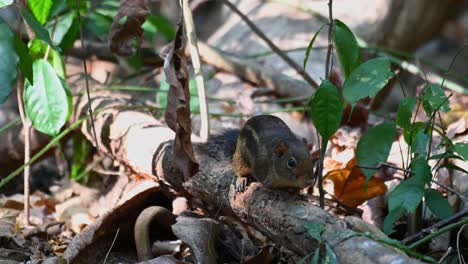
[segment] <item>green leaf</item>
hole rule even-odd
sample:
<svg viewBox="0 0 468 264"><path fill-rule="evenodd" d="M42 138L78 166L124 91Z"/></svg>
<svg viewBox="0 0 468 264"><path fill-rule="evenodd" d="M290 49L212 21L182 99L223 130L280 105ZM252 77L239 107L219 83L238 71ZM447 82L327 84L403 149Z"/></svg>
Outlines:
<svg viewBox="0 0 468 264"><path fill-rule="evenodd" d="M328 80L324 80L321 84L316 92L313 96L309 104L310 108L311 116L315 126L325 142L336 132L340 125L342 117L343 111L343 106L340 95L336 87Z"/></svg>
<svg viewBox="0 0 468 264"><path fill-rule="evenodd" d="M391 69L391 65L389 60L385 58L375 58L377 59L372 59L362 64L352 72L350 76L345 81L343 91L343 95L346 101L350 103L353 107L357 102L359 100L368 97L373 97L385 86L393 75Z"/></svg>
<svg viewBox="0 0 468 264"><path fill-rule="evenodd" d="M412 124L410 128L403 131L403 135L406 143L412 145L415 140L417 135L419 131L424 129L425 127L425 123L423 122L414 122L416 123ZM430 134L430 131L429 132Z"/></svg>
<svg viewBox="0 0 468 264"><path fill-rule="evenodd" d="M330 247L327 242L325 245L327 258L329 260L325 263L338 264L339 264L337 257L331 247Z"/></svg>
<svg viewBox="0 0 468 264"><path fill-rule="evenodd" d="M405 214L405 210L402 206L398 206L389 212L389 214L385 217L383 225L383 229L384 233L388 235L394 233L395 231L393 228L393 224L397 221Z"/></svg>
<svg viewBox="0 0 468 264"><path fill-rule="evenodd" d="M13 2L13 0L0 0L0 8L6 7L12 4Z"/></svg>
<svg viewBox="0 0 468 264"><path fill-rule="evenodd" d="M454 164L449 163L447 164L443 164L439 167L446 167L447 169L456 170L461 172L467 175L468 175L468 171Z"/></svg>
<svg viewBox="0 0 468 264"><path fill-rule="evenodd" d="M53 4L51 9L50 14L49 16L52 18L56 17L58 15L63 12L67 9L67 0L53 0Z"/></svg>
<svg viewBox="0 0 468 264"><path fill-rule="evenodd" d="M28 0L28 6L32 13L42 26L43 25L44 25L50 13L53 4L53 0Z"/></svg>
<svg viewBox="0 0 468 264"><path fill-rule="evenodd" d="M19 37L15 36L15 43L16 53L18 54L19 58L19 67L24 76L27 78L30 83L33 83L33 76L32 65L33 61L28 48L27 46Z"/></svg>
<svg viewBox="0 0 468 264"><path fill-rule="evenodd" d="M20 12L22 16L28 24L35 34L37 38L38 38L50 45L53 48L59 51L62 51L57 47L53 44L48 31L39 23L34 16L30 14L27 10L21 7L20 8Z"/></svg>
<svg viewBox="0 0 468 264"><path fill-rule="evenodd" d="M431 212L435 214L438 218L443 219L450 217L452 214L452 208L445 197L438 191L434 189L426 189L424 194L425 200L425 201Z"/></svg>
<svg viewBox="0 0 468 264"><path fill-rule="evenodd" d="M411 150L412 153L416 153L422 156L426 156L427 154L427 147L429 139L429 135L425 134L423 129L422 129L417 132L415 139L412 143Z"/></svg>
<svg viewBox="0 0 468 264"><path fill-rule="evenodd" d="M463 157L464 160L468 161L468 143L456 143L454 146L456 152Z"/></svg>
<svg viewBox="0 0 468 264"><path fill-rule="evenodd" d="M404 208L405 212L410 213L414 212L420 203L424 194L424 182L420 178L412 176L398 185L395 189L390 195L389 199L388 204L389 211L393 211L400 207Z"/></svg>
<svg viewBox="0 0 468 264"><path fill-rule="evenodd" d="M357 145L356 152L356 156L358 165L363 166L375 166L381 163L386 162L396 133L395 123L383 123L371 128L362 136ZM375 170L362 168L363 173L366 175L366 179L369 180L373 173L375 173Z"/></svg>
<svg viewBox="0 0 468 264"><path fill-rule="evenodd" d="M15 49L15 35L11 30L8 24L0 16L0 52L1 56L0 65L0 105L4 103L11 91L14 85L16 78L16 69L19 59Z"/></svg>
<svg viewBox="0 0 468 264"><path fill-rule="evenodd" d="M419 178L417 179L425 184L429 184L432 180L432 176L431 169L426 160L424 156L418 156L411 161L411 171L413 172L413 176L410 178Z"/></svg>
<svg viewBox="0 0 468 264"><path fill-rule="evenodd" d="M163 73L161 78L159 90L163 92L157 92L157 101L159 106L163 108L167 107L167 91L169 91L170 85L166 82L166 78L164 73ZM199 101L198 97L192 97L190 101L190 106L191 112L199 112ZM189 90L190 94L198 94L198 92L196 82L194 79L190 79L189 82Z"/></svg>
<svg viewBox="0 0 468 264"><path fill-rule="evenodd" d="M68 94L65 87L53 68L47 61L42 59L36 60L33 64L34 82L32 86L27 80L25 83L24 99L26 112L34 127L38 130L46 134L54 136L54 135L58 134L61 128L65 123L70 110Z"/></svg>
<svg viewBox="0 0 468 264"><path fill-rule="evenodd" d="M312 259L311 260L310 264L320 264L319 260L320 254L320 247L318 247L315 251Z"/></svg>
<svg viewBox="0 0 468 264"><path fill-rule="evenodd" d="M323 223L315 222L306 222L304 226L307 230L309 236L310 236L319 242L322 240L321 235L322 233L325 229L325 225L321 224Z"/></svg>
<svg viewBox="0 0 468 264"><path fill-rule="evenodd" d="M333 26L333 42L336 49L341 66L345 75L345 77L349 77L354 70L361 64L360 54L360 50L356 40L353 34L349 28L345 24L339 20L335 19Z"/></svg>
<svg viewBox="0 0 468 264"><path fill-rule="evenodd" d="M87 30L90 31L96 35L96 37L100 37L105 36L109 33L110 27L112 23L112 18L96 12L94 12L89 14L89 21L87 26Z"/></svg>
<svg viewBox="0 0 468 264"><path fill-rule="evenodd" d="M405 130L409 130L411 126L411 122L412 112L416 104L416 100L411 97L407 97L403 99L399 105L397 113L396 124Z"/></svg>
<svg viewBox="0 0 468 264"><path fill-rule="evenodd" d="M324 27L326 25L322 25L319 29L314 35L309 44L307 48L305 57L303 62L303 66L304 70L306 69L306 65L310 55L310 53L312 49L314 43L316 39L316 38L320 32Z"/></svg>
<svg viewBox="0 0 468 264"><path fill-rule="evenodd" d="M446 97L444 92L442 88L438 85L434 84L427 84L424 89L422 93L422 104L425 111L428 115L430 115L435 111L439 110L444 112L448 112L450 110L448 98Z"/></svg>
<svg viewBox="0 0 468 264"><path fill-rule="evenodd" d="M164 17L160 15L156 15L158 16L148 16L147 21L155 26L158 30L164 36L167 41L171 40L175 37L176 31L173 25Z"/></svg>
<svg viewBox="0 0 468 264"><path fill-rule="evenodd" d="M56 21L55 19L46 24L46 28L52 37L52 42L56 45L60 45L64 37L67 33L72 25L74 18L74 12L69 12L59 17L57 17ZM55 27L55 32L54 30Z"/></svg>
<svg viewBox="0 0 468 264"><path fill-rule="evenodd" d="M461 160L465 160L464 159L460 157L449 151L446 151L448 152L433 155L428 159L432 160L436 160L444 158L452 158Z"/></svg>

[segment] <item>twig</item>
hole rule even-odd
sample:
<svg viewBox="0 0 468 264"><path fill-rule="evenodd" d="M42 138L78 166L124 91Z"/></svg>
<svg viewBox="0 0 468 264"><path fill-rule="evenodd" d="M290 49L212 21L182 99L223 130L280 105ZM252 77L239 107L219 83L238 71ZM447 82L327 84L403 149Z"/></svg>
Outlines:
<svg viewBox="0 0 468 264"><path fill-rule="evenodd" d="M437 185L451 192L456 195L461 199L463 200L467 198L466 197L458 192L457 193L454 189L447 186L441 183L434 180L434 179L430 180Z"/></svg>
<svg viewBox="0 0 468 264"><path fill-rule="evenodd" d="M429 234L429 235L418 241L408 246L411 249L417 248L417 247L426 243L431 239L440 235L444 233L460 226L464 226L464 225L468 224L468 219L465 219L459 222L453 223L444 227L437 231Z"/></svg>
<svg viewBox="0 0 468 264"><path fill-rule="evenodd" d="M249 26L251 30L259 36L269 47L273 51L279 56L290 66L295 69L297 73L301 75L312 87L316 88L319 86L317 82L310 77L304 70L301 66L294 61L288 56L271 41L252 21L239 10L237 9L235 5L228 0L222 0L225 5L226 5L235 13Z"/></svg>
<svg viewBox="0 0 468 264"><path fill-rule="evenodd" d="M459 242L460 242L460 235L463 229L467 226L468 226L468 224L464 224L457 233L457 239L456 243L457 247L457 253L459 261L459 263L465 264L465 261L463 255L461 254Z"/></svg>
<svg viewBox="0 0 468 264"><path fill-rule="evenodd" d="M330 61L332 53L333 45L332 39L333 27L333 23L332 8L333 0L329 0L328 7L329 5L329 21L328 40L328 47L326 59L325 72L325 79L328 79L331 71L331 68Z"/></svg>
<svg viewBox="0 0 468 264"><path fill-rule="evenodd" d="M17 90L17 97L20 116L23 127L24 135L24 164L29 164L30 158L30 142L31 122L27 117L25 112L23 95L24 91L24 80L22 76L18 73ZM25 227L30 225L29 219L30 213L30 166L28 165L24 168L24 221Z"/></svg>
<svg viewBox="0 0 468 264"><path fill-rule="evenodd" d="M196 32L194 26L192 15L188 1L189 0L182 0L182 7L186 33L189 43L192 62L194 68L195 80L197 84L198 95L199 95L201 123L200 133L200 137L205 141L209 138L209 129L210 131L208 112L208 106L206 98L206 92L204 83L204 79L201 67L200 57L198 48Z"/></svg>
<svg viewBox="0 0 468 264"><path fill-rule="evenodd" d="M104 259L103 264L105 264L110 253L115 243L119 233L120 228L118 228L115 235L110 247L106 254L105 258Z"/></svg>
<svg viewBox="0 0 468 264"><path fill-rule="evenodd" d="M457 213L443 220L442 220L435 224L431 226L420 231L420 232L410 236L401 241L405 244L409 244L417 240L426 235L431 233L435 230L439 229L449 224L453 223L457 221L463 217L468 215L468 207Z"/></svg>
<svg viewBox="0 0 468 264"><path fill-rule="evenodd" d="M410 170L403 168L397 167L397 166L386 163L382 163L375 166L368 166L358 165L357 167L365 169L372 169L377 170L383 168L391 168L393 169L402 171L409 174L413 174L414 173Z"/></svg>
<svg viewBox="0 0 468 264"><path fill-rule="evenodd" d="M85 77L85 85L87 94L88 104L88 109L91 121L91 125L95 141L95 146L98 150L99 148L96 130L95 128L94 117L92 108L91 103L91 99L89 87L88 74L86 59L82 60ZM85 45L84 44L83 30L81 20L80 9L79 11L80 5L80 0L76 0L76 4L77 22L79 26L80 40L81 46L84 50Z"/></svg>

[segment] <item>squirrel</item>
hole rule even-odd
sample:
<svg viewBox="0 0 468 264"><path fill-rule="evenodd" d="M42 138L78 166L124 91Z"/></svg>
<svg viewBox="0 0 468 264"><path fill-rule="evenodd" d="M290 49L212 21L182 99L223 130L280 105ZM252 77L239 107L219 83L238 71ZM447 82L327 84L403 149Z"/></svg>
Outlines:
<svg viewBox="0 0 468 264"><path fill-rule="evenodd" d="M273 189L300 190L313 183L314 179L314 162L309 152L306 142L298 138L280 118L270 115L258 115L249 119L238 133L235 150L232 156L232 166L237 176L235 180L235 191L240 193L244 191L249 181L256 181L262 183L265 187Z"/></svg>

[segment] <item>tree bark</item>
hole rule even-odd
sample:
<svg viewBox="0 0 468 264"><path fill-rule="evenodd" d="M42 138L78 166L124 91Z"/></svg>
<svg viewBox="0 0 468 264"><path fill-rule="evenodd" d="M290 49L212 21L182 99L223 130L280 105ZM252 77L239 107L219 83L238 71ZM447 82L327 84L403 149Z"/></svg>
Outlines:
<svg viewBox="0 0 468 264"><path fill-rule="evenodd" d="M387 13L370 41L378 46L383 46L387 48L410 51L413 51L430 39L438 32L451 13L461 1L457 0L436 1L418 0L407 1L405 0L392 0Z"/></svg>

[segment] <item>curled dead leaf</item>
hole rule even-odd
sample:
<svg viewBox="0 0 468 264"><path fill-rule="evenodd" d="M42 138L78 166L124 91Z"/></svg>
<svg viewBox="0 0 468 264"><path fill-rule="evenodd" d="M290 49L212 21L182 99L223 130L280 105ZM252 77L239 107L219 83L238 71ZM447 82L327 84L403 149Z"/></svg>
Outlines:
<svg viewBox="0 0 468 264"><path fill-rule="evenodd" d="M168 126L176 133L176 137L174 141L174 161L177 167L183 174L186 180L198 172L198 166L193 151L191 140L190 98L189 87L189 76L187 68L187 61L185 55L185 46L186 40L183 31L183 24L179 23L178 29L174 41L162 52L164 60L164 72L166 76L166 80L170 87L167 96L167 105L165 115L165 119Z"/></svg>
<svg viewBox="0 0 468 264"><path fill-rule="evenodd" d="M143 30L142 25L150 14L150 8L147 0L121 0L119 10L111 25L110 36L109 38L111 51L121 56L131 56L135 54L137 49L140 45L143 34Z"/></svg>
<svg viewBox="0 0 468 264"><path fill-rule="evenodd" d="M331 180L334 185L334 193L335 197L348 206L356 207L359 205L372 198L383 194L387 191L387 187L384 182L384 179L372 176L368 183L367 188L365 187L366 183L366 178L361 169L357 166L355 157L349 161L344 169L335 170L328 172L324 178L324 181Z"/></svg>

